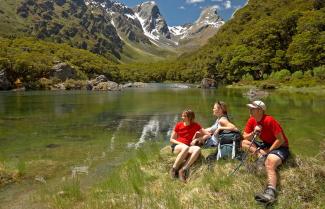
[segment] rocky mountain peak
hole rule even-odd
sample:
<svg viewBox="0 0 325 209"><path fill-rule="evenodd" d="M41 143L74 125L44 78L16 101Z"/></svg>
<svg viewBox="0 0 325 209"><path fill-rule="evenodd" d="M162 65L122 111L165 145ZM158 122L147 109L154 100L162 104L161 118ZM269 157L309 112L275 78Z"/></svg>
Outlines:
<svg viewBox="0 0 325 209"><path fill-rule="evenodd" d="M221 17L218 15L217 8L213 6L209 7L208 7L203 10L202 11L199 17L196 21L195 24L202 24L216 26L216 27L220 26L219 22L223 21Z"/></svg>
<svg viewBox="0 0 325 209"><path fill-rule="evenodd" d="M168 26L164 18L161 14L157 5L154 1L148 1L138 5L133 9L143 28L146 35L155 40L159 40L161 38L165 38L170 39L170 32L168 28Z"/></svg>
<svg viewBox="0 0 325 209"><path fill-rule="evenodd" d="M100 7L104 9L108 12L129 13L133 13L132 9L131 9L123 4L119 2L110 0L85 0L85 4L88 6L95 7Z"/></svg>

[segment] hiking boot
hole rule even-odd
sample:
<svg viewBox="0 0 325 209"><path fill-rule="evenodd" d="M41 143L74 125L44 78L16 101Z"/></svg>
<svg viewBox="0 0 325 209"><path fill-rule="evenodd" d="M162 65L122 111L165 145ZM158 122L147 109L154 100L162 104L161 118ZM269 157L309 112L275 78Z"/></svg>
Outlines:
<svg viewBox="0 0 325 209"><path fill-rule="evenodd" d="M179 178L182 182L186 182L187 177L188 178L189 171L190 170L186 169L181 168L178 172L178 176Z"/></svg>
<svg viewBox="0 0 325 209"><path fill-rule="evenodd" d="M178 170L176 168L172 167L170 170L170 176L174 179L176 179L178 176Z"/></svg>
<svg viewBox="0 0 325 209"><path fill-rule="evenodd" d="M272 204L275 200L276 192L273 188L267 187L263 193L256 194L255 196L255 200L262 203L267 204Z"/></svg>

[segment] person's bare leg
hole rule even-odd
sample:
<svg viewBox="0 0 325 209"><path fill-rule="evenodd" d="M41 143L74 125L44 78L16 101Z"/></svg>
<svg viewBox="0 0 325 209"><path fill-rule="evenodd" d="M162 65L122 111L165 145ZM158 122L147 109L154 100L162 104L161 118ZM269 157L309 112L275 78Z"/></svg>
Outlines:
<svg viewBox="0 0 325 209"><path fill-rule="evenodd" d="M266 169L268 186L266 188L263 193L258 193L260 194L255 195L255 200L260 202L269 204L274 202L276 199L276 191L277 179L277 175L276 170L278 166L282 164L282 162L281 158L276 155L272 154L269 154L265 162L265 167Z"/></svg>
<svg viewBox="0 0 325 209"><path fill-rule="evenodd" d="M184 144L177 144L174 150L175 155L176 154L178 154L173 165L173 168L177 170L178 168L179 170L179 168L186 158L188 154L189 150L189 146L188 146Z"/></svg>
<svg viewBox="0 0 325 209"><path fill-rule="evenodd" d="M185 181L186 181L186 172L191 165L196 161L199 156L201 151L200 152L200 147L196 146L191 146L188 151L190 155L188 159L185 163L183 167L180 169L178 175L179 173L180 180Z"/></svg>
<svg viewBox="0 0 325 209"><path fill-rule="evenodd" d="M282 162L281 158L276 155L272 154L269 154L266 159L265 162L265 166L267 175L267 179L268 185L272 187L274 189L276 189L277 181L277 175L276 170L278 166L282 164Z"/></svg>

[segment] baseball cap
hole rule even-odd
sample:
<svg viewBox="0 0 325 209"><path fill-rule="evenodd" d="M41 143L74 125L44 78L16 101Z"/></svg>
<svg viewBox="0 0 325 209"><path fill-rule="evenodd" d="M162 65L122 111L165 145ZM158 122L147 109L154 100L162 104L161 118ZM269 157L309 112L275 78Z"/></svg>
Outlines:
<svg viewBox="0 0 325 209"><path fill-rule="evenodd" d="M259 108L263 110L264 112L266 109L266 104L265 106L264 102L258 100L256 101L251 102L253 103L247 104L248 107L254 109Z"/></svg>

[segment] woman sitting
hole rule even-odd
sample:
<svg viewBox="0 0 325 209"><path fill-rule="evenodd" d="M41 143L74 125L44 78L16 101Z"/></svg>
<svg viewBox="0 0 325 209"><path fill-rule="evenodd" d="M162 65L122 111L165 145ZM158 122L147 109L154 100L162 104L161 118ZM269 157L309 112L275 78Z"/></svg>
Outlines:
<svg viewBox="0 0 325 209"><path fill-rule="evenodd" d="M190 166L196 161L200 154L200 147L195 145L192 143L194 135L198 132L204 135L204 131L200 124L194 122L195 117L195 113L191 110L186 110L182 112L182 121L177 123L171 135L170 142L172 143L171 147L173 153L178 154L172 168L170 172L172 177L175 178L178 176L181 181L185 182L188 175L188 171Z"/></svg>
<svg viewBox="0 0 325 209"><path fill-rule="evenodd" d="M200 135L198 132L196 136L200 136L201 137L197 137L194 141L194 143L203 145L206 147L217 146L218 142L218 134L222 131L238 131L238 128L232 123L230 121L228 117L228 113L226 103L222 101L218 101L214 104L213 109L213 115L218 118L217 119L215 123L211 127L204 129L203 134L204 135Z"/></svg>

